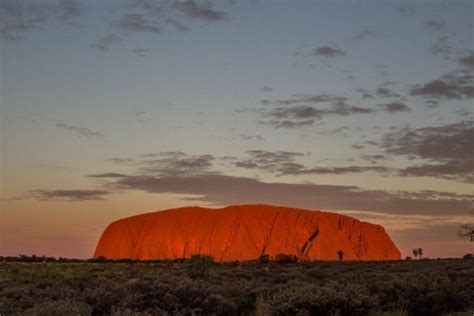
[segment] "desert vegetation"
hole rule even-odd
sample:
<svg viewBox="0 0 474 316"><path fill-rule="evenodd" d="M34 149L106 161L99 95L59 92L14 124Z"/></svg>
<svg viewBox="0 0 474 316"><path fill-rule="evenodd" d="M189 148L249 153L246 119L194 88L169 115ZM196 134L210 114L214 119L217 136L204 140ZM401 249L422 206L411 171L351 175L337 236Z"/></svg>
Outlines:
<svg viewBox="0 0 474 316"><path fill-rule="evenodd" d="M414 260L375 262L331 262L323 261L299 262L291 256L281 255L273 260L267 257L251 262L214 263L210 257L196 256L186 260L137 262L130 260L107 261L103 258L84 261L40 257L0 258L0 315L269 315L438 315L468 312L472 314L474 307L474 261L470 259Z"/></svg>

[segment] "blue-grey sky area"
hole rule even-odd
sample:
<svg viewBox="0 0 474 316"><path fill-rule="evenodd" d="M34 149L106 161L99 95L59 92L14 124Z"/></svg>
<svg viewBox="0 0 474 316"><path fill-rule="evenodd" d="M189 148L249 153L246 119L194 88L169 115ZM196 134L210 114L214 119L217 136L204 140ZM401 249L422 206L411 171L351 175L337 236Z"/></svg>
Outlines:
<svg viewBox="0 0 474 316"><path fill-rule="evenodd" d="M110 221L143 212L187 205L222 206L232 204L264 203L333 211L383 225L406 256L414 247L422 247L428 257L452 257L474 251L472 244L456 235L460 223L472 222L474 170L474 43L474 4L470 1L239 1L103 0L0 0L1 91L0 255L32 254L89 258L102 230Z"/></svg>

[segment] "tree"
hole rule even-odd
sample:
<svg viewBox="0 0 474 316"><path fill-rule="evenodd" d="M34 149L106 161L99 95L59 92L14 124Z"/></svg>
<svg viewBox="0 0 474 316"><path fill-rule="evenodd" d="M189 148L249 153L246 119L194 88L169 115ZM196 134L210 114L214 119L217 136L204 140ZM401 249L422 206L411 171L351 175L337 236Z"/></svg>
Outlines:
<svg viewBox="0 0 474 316"><path fill-rule="evenodd" d="M474 225L468 224L461 224L460 227L458 234L460 237L465 238L469 238L471 242L474 241Z"/></svg>
<svg viewBox="0 0 474 316"><path fill-rule="evenodd" d="M339 261L342 261L343 260L344 252L341 250L340 249L337 253L339 258Z"/></svg>
<svg viewBox="0 0 474 316"><path fill-rule="evenodd" d="M421 259L423 254L423 252L422 248L418 248L418 253L419 259Z"/></svg>
<svg viewBox="0 0 474 316"><path fill-rule="evenodd" d="M412 251L415 258L416 259L417 258L419 253L418 250L419 249L413 249L413 251Z"/></svg>
<svg viewBox="0 0 474 316"><path fill-rule="evenodd" d="M465 238L469 238L470 242L474 241L474 224L462 224L459 229L458 234L460 237ZM471 209L471 216L473 216L474 218L474 205Z"/></svg>

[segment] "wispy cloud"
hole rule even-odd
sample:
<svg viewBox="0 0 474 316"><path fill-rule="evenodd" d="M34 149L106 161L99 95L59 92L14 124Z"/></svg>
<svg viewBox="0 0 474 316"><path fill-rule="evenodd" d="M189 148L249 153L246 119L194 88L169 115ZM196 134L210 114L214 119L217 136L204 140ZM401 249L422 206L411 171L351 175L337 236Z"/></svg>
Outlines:
<svg viewBox="0 0 474 316"><path fill-rule="evenodd" d="M344 56L348 53L347 52L341 49L333 47L327 46L322 46L317 48L316 48L313 50L313 54L317 56L328 57L337 57Z"/></svg>
<svg viewBox="0 0 474 316"><path fill-rule="evenodd" d="M339 166L335 167L315 166L308 167L296 161L296 159L304 156L303 153L280 151L270 152L272 151L255 150L251 150L246 152L250 157L233 162L235 166L240 168L256 170L278 175L276 176L290 175L294 176L298 175L321 174L326 174L341 175L345 174L370 172L385 173L392 172L392 169L381 166Z"/></svg>
<svg viewBox="0 0 474 316"><path fill-rule="evenodd" d="M2 0L0 7L0 39L9 40L19 40L28 31L40 29L53 19L65 24L70 24L73 19L81 15L83 11L77 0L61 0L51 3L46 3L37 1L17 0Z"/></svg>
<svg viewBox="0 0 474 316"><path fill-rule="evenodd" d="M247 141L248 140L255 140L262 141L266 139L263 136L259 135L240 134L239 137L243 140Z"/></svg>
<svg viewBox="0 0 474 316"><path fill-rule="evenodd" d="M76 169L69 167L57 165L35 165L31 168L42 169L49 171L66 171L68 172L73 171Z"/></svg>
<svg viewBox="0 0 474 316"><path fill-rule="evenodd" d="M396 98L400 97L400 94L393 90L389 88L385 87L380 87L375 90L375 94L378 96L385 98Z"/></svg>
<svg viewBox="0 0 474 316"><path fill-rule="evenodd" d="M104 196L111 193L111 192L104 190L34 190L30 192L34 198L40 200L45 201L49 200L70 201L82 201L105 200Z"/></svg>
<svg viewBox="0 0 474 316"><path fill-rule="evenodd" d="M422 24L426 27L435 30L441 30L446 29L446 22L437 20L431 19L426 21Z"/></svg>
<svg viewBox="0 0 474 316"><path fill-rule="evenodd" d="M327 116L347 116L355 114L368 114L376 111L370 108L351 105L347 103L347 98L339 96L324 94L317 95L297 95L293 98L276 100L272 101L266 100L261 101L263 105L273 105L273 108L265 108L260 111L260 115L264 118L269 118L269 120L262 122L278 128L296 128L313 125L315 121ZM320 107L321 104L325 107Z"/></svg>
<svg viewBox="0 0 474 316"><path fill-rule="evenodd" d="M474 98L474 76L468 71L461 70L463 71L456 71L445 74L438 79L432 80L426 83L417 85L410 90L410 94L414 96L420 96L436 100L437 99L458 99L458 100Z"/></svg>
<svg viewBox="0 0 474 316"><path fill-rule="evenodd" d="M119 25L123 30L135 32L141 32L162 33L163 29L156 20L146 17L144 14L130 13L123 16L122 17L119 22Z"/></svg>
<svg viewBox="0 0 474 316"><path fill-rule="evenodd" d="M387 112L391 113L400 112L410 112L412 111L410 107L408 107L405 103L399 101L393 102L377 105L382 108Z"/></svg>
<svg viewBox="0 0 474 316"><path fill-rule="evenodd" d="M105 52L109 51L113 45L120 43L122 39L118 34L112 33L100 38L94 43L91 46L96 49L100 51Z"/></svg>
<svg viewBox="0 0 474 316"><path fill-rule="evenodd" d="M152 193L170 193L196 196L193 200L215 203L220 205L265 203L297 207L314 208L330 210L342 210L347 209L398 214L428 214L432 215L447 214L463 214L469 210L472 196L464 195L450 195L446 193L441 196L435 192L423 192L423 194L414 194L406 192L389 192L381 190L365 190L355 186L279 183L270 183L251 178L239 177L215 174L206 175L161 177L145 176L131 176L118 179L110 183L110 187L116 189L137 190Z"/></svg>
<svg viewBox="0 0 474 316"><path fill-rule="evenodd" d="M209 22L213 22L227 19L227 14L226 12L215 10L213 2L209 1L204 1L200 2L191 0L180 0L174 2L174 7L179 11L183 13L187 16L194 19L203 20Z"/></svg>
<svg viewBox="0 0 474 316"><path fill-rule="evenodd" d="M459 57L458 59L458 63L462 65L470 68L474 67L474 51L471 51L470 53L464 56Z"/></svg>
<svg viewBox="0 0 474 316"><path fill-rule="evenodd" d="M136 166L141 174L151 174L163 176L171 176L183 174L189 174L187 175L209 173L215 159L215 157L209 154L201 155L188 155L179 151L169 151L167 152L151 153L143 155L141 159L113 158L107 160L119 164L124 164Z"/></svg>
<svg viewBox="0 0 474 316"><path fill-rule="evenodd" d="M413 159L417 158L427 160L427 162L413 166L400 170L400 174L404 176L427 176L443 178L460 181L474 183L474 159L472 154L474 151L474 121L463 121L434 127L414 128L407 127L399 129L384 135L380 146L389 154L396 155L404 155Z"/></svg>
<svg viewBox="0 0 474 316"><path fill-rule="evenodd" d="M354 41L360 41L379 37L380 35L377 31L373 30L365 30L356 34L353 38Z"/></svg>
<svg viewBox="0 0 474 316"><path fill-rule="evenodd" d="M60 123L56 124L56 127L71 132L81 137L86 138L98 138L96 139L104 138L104 135L101 133L87 128L74 126Z"/></svg>

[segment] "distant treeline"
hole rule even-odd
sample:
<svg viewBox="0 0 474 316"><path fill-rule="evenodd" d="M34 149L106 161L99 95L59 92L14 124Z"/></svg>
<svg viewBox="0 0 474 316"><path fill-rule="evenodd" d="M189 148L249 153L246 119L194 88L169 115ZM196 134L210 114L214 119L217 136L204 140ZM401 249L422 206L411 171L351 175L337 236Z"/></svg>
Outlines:
<svg viewBox="0 0 474 316"><path fill-rule="evenodd" d="M61 263L181 263L198 258L212 262L216 261L210 256L194 254L191 258L165 259L157 259L141 260L128 258L114 259L109 259L105 257L88 258L86 259L57 257L31 255L7 256L0 256L0 262L17 262L40 263L50 263L54 262ZM288 263L305 262L293 255L280 253L273 257L266 255L261 255L257 260L226 262L222 264L236 264L246 262L250 263L254 262L265 263L269 262L284 263ZM474 254L465 254L462 258L467 259L472 259ZM411 257L406 257L405 260L411 260ZM441 260L448 260L451 258L445 258ZM429 260L429 258L425 258L421 260ZM437 258L439 261L441 258Z"/></svg>
<svg viewBox="0 0 474 316"><path fill-rule="evenodd" d="M6 256L0 256L0 262L13 262L46 263L54 262L63 263L88 263L86 262L95 263L182 263L191 260L202 260L211 262L215 262L213 257L205 255L196 254L191 256L191 258L165 259L155 259L143 260L127 258L115 259L109 259L105 257L88 258L86 259L71 258L43 256L32 255ZM246 262L259 262L263 263L272 261L282 263L293 263L301 261L296 256L287 254L278 254L273 258L268 255L263 255L255 260L243 261ZM239 261L233 262L226 262L230 264L235 263L239 263Z"/></svg>

